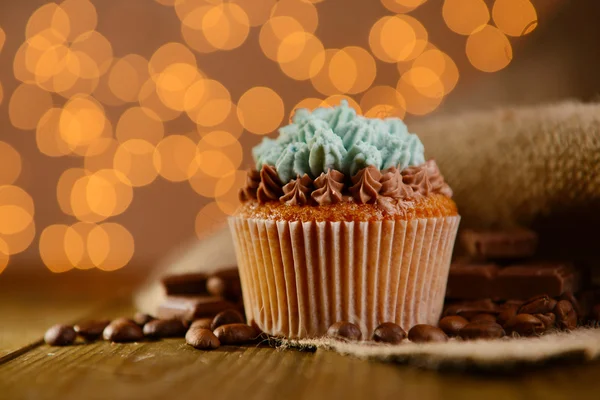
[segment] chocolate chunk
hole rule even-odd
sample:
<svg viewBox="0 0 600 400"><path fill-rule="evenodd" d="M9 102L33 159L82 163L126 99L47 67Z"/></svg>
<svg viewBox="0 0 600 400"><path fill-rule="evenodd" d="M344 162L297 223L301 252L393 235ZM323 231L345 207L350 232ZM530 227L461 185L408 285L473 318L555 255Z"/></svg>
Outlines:
<svg viewBox="0 0 600 400"><path fill-rule="evenodd" d="M225 325L237 323L244 323L244 318L241 313L236 310L232 309L228 309L217 314L214 318L211 323L210 329L213 331L220 326Z"/></svg>
<svg viewBox="0 0 600 400"><path fill-rule="evenodd" d="M483 299L477 300L467 301L449 304L444 311L443 316L455 315L459 315L467 319L473 318L475 315L484 313L495 314L499 313L499 309L497 305L489 299Z"/></svg>
<svg viewBox="0 0 600 400"><path fill-rule="evenodd" d="M496 288L493 297L504 299L520 299L524 300L544 294L550 297L557 297L567 291L575 291L579 288L578 275L571 265L555 263L541 263L537 264L532 263L520 265L513 265L499 270L497 277Z"/></svg>
<svg viewBox="0 0 600 400"><path fill-rule="evenodd" d="M220 347L220 342L213 332L207 329L199 328L190 328L185 336L186 342L189 345L197 349L207 350L211 350Z"/></svg>
<svg viewBox="0 0 600 400"><path fill-rule="evenodd" d="M494 264L473 264L455 263L450 267L446 291L446 298L453 299L478 299L490 297L499 267Z"/></svg>
<svg viewBox="0 0 600 400"><path fill-rule="evenodd" d="M55 346L66 346L70 345L74 343L77 335L72 326L58 324L53 326L47 330L44 336L44 340L48 345Z"/></svg>
<svg viewBox="0 0 600 400"><path fill-rule="evenodd" d="M146 337L154 339L174 337L184 337L187 330L186 324L185 324L179 319L173 319L163 320L159 319L153 320L147 323L143 328L143 332Z"/></svg>
<svg viewBox="0 0 600 400"><path fill-rule="evenodd" d="M530 257L535 253L537 246L538 239L536 233L529 230L517 228L503 231L485 231L465 230L460 236L462 244L468 253L472 256L481 259L514 259Z"/></svg>
<svg viewBox="0 0 600 400"><path fill-rule="evenodd" d="M496 322L497 319L495 315L486 313L480 313L470 318L470 322L482 321L495 322Z"/></svg>
<svg viewBox="0 0 600 400"><path fill-rule="evenodd" d="M513 317L517 315L518 310L523 302L516 302L518 303L511 302L511 303L507 302L500 307L500 313L498 314L496 322L503 326L507 322Z"/></svg>
<svg viewBox="0 0 600 400"><path fill-rule="evenodd" d="M460 316L455 315L453 316L447 316L443 318L439 321L439 328L443 330L447 335L451 337L458 336L460 330L470 322L468 320Z"/></svg>
<svg viewBox="0 0 600 400"><path fill-rule="evenodd" d="M141 327L140 327L132 321L124 318L120 318L111 322L103 331L103 336L104 340L110 341L118 343L131 342L139 341L143 339L144 335Z"/></svg>
<svg viewBox="0 0 600 400"><path fill-rule="evenodd" d="M133 319L133 322L142 327L149 322L155 319L155 318L149 315L144 313L139 312L134 315Z"/></svg>
<svg viewBox="0 0 600 400"><path fill-rule="evenodd" d="M189 328L189 329L196 328L208 329L212 331L211 328L211 323L212 325L213 318L202 318L194 321L192 323Z"/></svg>
<svg viewBox="0 0 600 400"><path fill-rule="evenodd" d="M187 273L185 274L169 275L162 278L162 283L165 289L167 295L207 295L207 287L206 287L208 276L203 273Z"/></svg>
<svg viewBox="0 0 600 400"><path fill-rule="evenodd" d="M372 339L376 342L392 344L398 344L402 342L407 336L406 332L398 325L390 322L386 322L379 325L374 331Z"/></svg>
<svg viewBox="0 0 600 400"><path fill-rule="evenodd" d="M520 314L543 314L552 312L554 308L557 303L557 301L550 297L546 295L539 295L528 300L524 302L517 312Z"/></svg>
<svg viewBox="0 0 600 400"><path fill-rule="evenodd" d="M160 305L157 314L160 319L180 318L189 321L205 317L213 317L220 312L235 307L235 305L227 301L222 298L210 296L191 296L187 297L181 296L168 296L163 304Z"/></svg>
<svg viewBox="0 0 600 400"><path fill-rule="evenodd" d="M208 291L211 295L224 298L233 302L236 302L241 299L242 292L241 291L241 286L238 269L235 267L233 268L225 269L214 273L209 277L206 285Z"/></svg>
<svg viewBox="0 0 600 400"><path fill-rule="evenodd" d="M560 329L567 330L574 330L577 326L577 315L574 308L570 302L566 300L560 300L556 305L553 311L556 316L556 324Z"/></svg>
<svg viewBox="0 0 600 400"><path fill-rule="evenodd" d="M530 314L518 314L509 320L504 326L505 331L509 334L516 333L522 336L530 336L543 333L546 329L545 324L540 320L534 316Z"/></svg>
<svg viewBox="0 0 600 400"><path fill-rule="evenodd" d="M424 324L419 324L414 326L409 330L408 335L408 339L413 342L417 343L432 342L446 342L448 339L447 335L440 329L436 327L430 325Z"/></svg>
<svg viewBox="0 0 600 400"><path fill-rule="evenodd" d="M249 343L255 341L259 337L259 333L251 326L241 323L236 323L234 324L222 325L213 332L222 345L233 345Z"/></svg>
<svg viewBox="0 0 600 400"><path fill-rule="evenodd" d="M493 339L500 338L505 336L505 332L503 328L498 324L493 322L485 321L480 321L476 322L471 322L462 328L459 333L459 336L464 339Z"/></svg>
<svg viewBox="0 0 600 400"><path fill-rule="evenodd" d="M555 327L555 325L556 317L554 313L546 313L544 314L534 314L534 316L540 320L544 324L545 328L546 331Z"/></svg>
<svg viewBox="0 0 600 400"><path fill-rule="evenodd" d="M570 301L577 314L579 320L582 320L588 312L584 309L584 306L579 300L573 293L573 292L568 291L564 293L559 297L559 300L565 300Z"/></svg>
<svg viewBox="0 0 600 400"><path fill-rule="evenodd" d="M102 336L103 331L110 322L109 320L92 320L90 321L86 321L75 325L74 329L77 334L87 341L94 341Z"/></svg>
<svg viewBox="0 0 600 400"><path fill-rule="evenodd" d="M330 326L327 332L327 336L338 339L343 340L356 341L360 340L362 335L360 330L358 326L352 323L345 321L338 321Z"/></svg>

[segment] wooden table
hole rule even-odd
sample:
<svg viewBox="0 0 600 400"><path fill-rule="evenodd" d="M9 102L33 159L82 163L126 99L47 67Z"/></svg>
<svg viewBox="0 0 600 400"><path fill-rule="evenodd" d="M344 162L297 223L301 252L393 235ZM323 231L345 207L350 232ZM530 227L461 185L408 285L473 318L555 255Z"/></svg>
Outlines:
<svg viewBox="0 0 600 400"><path fill-rule="evenodd" d="M0 399L129 399L289 399L420 399L561 399L596 398L600 397L600 363L584 365L557 366L509 375L496 376L451 372L425 371L412 367L365 361L323 350L312 353L252 346L242 347L224 347L211 352L197 351L185 345L183 338L131 344L113 344L104 342L60 348L46 346L41 340L45 329L56 322L67 323L87 318L110 317L131 315L133 311L129 295L140 279L140 275L119 271L108 274L94 271L78 271L61 275L47 273L31 275L12 274L7 271L0 278Z"/></svg>

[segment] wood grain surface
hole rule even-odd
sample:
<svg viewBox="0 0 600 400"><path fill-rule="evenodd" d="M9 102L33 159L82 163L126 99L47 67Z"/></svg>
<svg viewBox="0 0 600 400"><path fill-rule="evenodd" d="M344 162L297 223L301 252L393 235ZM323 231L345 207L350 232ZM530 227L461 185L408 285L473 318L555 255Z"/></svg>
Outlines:
<svg viewBox="0 0 600 400"><path fill-rule="evenodd" d="M280 350L264 346L224 347L210 352L198 351L186 345L183 339L175 339L127 344L100 342L61 348L47 346L40 341L46 328L53 323L74 321L87 318L125 316L133 312L128 293L136 282L135 278L87 272L79 274L38 278L2 276L0 282L0 399L156 399L175 398L179 400L208 399L399 399L564 399L597 398L600 388L600 364L576 365L557 365L533 371L522 371L508 375L476 375L465 372L427 371L413 367L365 361L322 350L313 353L294 350Z"/></svg>

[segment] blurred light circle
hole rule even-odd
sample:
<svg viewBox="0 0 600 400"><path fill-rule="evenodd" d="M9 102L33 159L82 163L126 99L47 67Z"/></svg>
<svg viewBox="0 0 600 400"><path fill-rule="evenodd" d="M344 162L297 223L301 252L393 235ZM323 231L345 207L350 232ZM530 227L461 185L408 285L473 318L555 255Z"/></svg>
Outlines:
<svg viewBox="0 0 600 400"><path fill-rule="evenodd" d="M295 32L285 37L278 48L277 60L282 71L288 76L296 80L307 80L318 74L325 62L325 53L323 45L317 37L307 32Z"/></svg>
<svg viewBox="0 0 600 400"><path fill-rule="evenodd" d="M114 169L128 178L132 186L137 187L145 186L153 182L156 178L158 174L154 166L153 159L155 148L152 144L144 140L138 139L131 139L120 144L114 156L113 165Z"/></svg>
<svg viewBox="0 0 600 400"><path fill-rule="evenodd" d="M427 97L434 98L441 98L445 95L444 86L441 81L439 76L434 71L427 67L418 66L414 67L402 75L418 92Z"/></svg>
<svg viewBox="0 0 600 400"><path fill-rule="evenodd" d="M247 15L250 27L254 27L259 26L266 22L269 19L270 13L277 0L263 0L259 1L253 0L230 0L230 2L235 4L239 6L244 10Z"/></svg>
<svg viewBox="0 0 600 400"><path fill-rule="evenodd" d="M230 188L221 195L217 196L215 199L217 205L222 212L228 215L233 215L239 206L239 200L238 193L241 188L245 186L247 175L246 171L237 170L230 173L228 179L234 182L225 182ZM217 184L216 192L219 191L221 183L221 179Z"/></svg>
<svg viewBox="0 0 600 400"><path fill-rule="evenodd" d="M497 28L486 24L484 28L470 35L467 40L466 47L466 53L469 60L474 67L485 72L495 72L502 69L508 65L513 57L511 44L506 36Z"/></svg>
<svg viewBox="0 0 600 400"><path fill-rule="evenodd" d="M331 59L329 66L329 79L338 92L344 93L348 93L358 79L358 66L352 56L343 49L336 52Z"/></svg>
<svg viewBox="0 0 600 400"><path fill-rule="evenodd" d="M71 168L64 171L59 178L56 189L57 200L60 208L63 213L69 215L74 215L71 203L71 195L76 182L87 175L86 170L82 168Z"/></svg>
<svg viewBox="0 0 600 400"><path fill-rule="evenodd" d="M0 185L9 185L14 183L20 175L22 166L21 161L21 157L18 151L12 146L6 142L0 141L0 160L2 168L0 168Z"/></svg>
<svg viewBox="0 0 600 400"><path fill-rule="evenodd" d="M442 11L443 18L448 28L457 33L463 35L469 35L483 28L489 22L490 16L488 8L484 0L444 0Z"/></svg>
<svg viewBox="0 0 600 400"><path fill-rule="evenodd" d="M315 75L311 77L311 82L314 88L320 93L326 95L332 95L338 93L338 89L334 86L331 80L330 67L331 61L339 49L326 49L324 53L323 64L322 68Z"/></svg>
<svg viewBox="0 0 600 400"><path fill-rule="evenodd" d="M305 98L295 105L292 109L290 113L290 117L289 119L290 123L291 123L295 113L298 109L309 109L307 110L312 111L316 108L321 107L323 103L323 99L315 98Z"/></svg>
<svg viewBox="0 0 600 400"><path fill-rule="evenodd" d="M86 186L86 201L91 211L96 214L106 217L116 216L124 212L129 206L133 198L133 191L129 179L119 171L109 169L105 169L96 172L90 176Z"/></svg>
<svg viewBox="0 0 600 400"><path fill-rule="evenodd" d="M93 264L99 269L106 271L113 271L121 268L128 264L133 257L135 246L133 237L127 229L121 225L116 223L104 223L94 227L89 233L87 240L87 246L90 259Z"/></svg>
<svg viewBox="0 0 600 400"><path fill-rule="evenodd" d="M68 144L71 149L81 146L87 146L102 135L107 122L103 108L94 98L84 95L71 98L65 105L62 110L59 123L60 136L64 142Z"/></svg>
<svg viewBox="0 0 600 400"><path fill-rule="evenodd" d="M198 6L190 11L182 18L181 29L181 35L188 46L194 50L201 53L208 53L218 50L207 39L202 28L204 17L211 9L213 7L205 4L201 6Z"/></svg>
<svg viewBox="0 0 600 400"><path fill-rule="evenodd" d="M192 173L188 180L190 185L193 190L201 196L211 199L221 194L217 192L217 186L221 180L226 179L227 175L220 177L211 176L207 174L200 168L198 168L197 161L196 159L191 169ZM225 190L226 185L221 184L220 189Z"/></svg>
<svg viewBox="0 0 600 400"><path fill-rule="evenodd" d="M197 145L197 151L194 163L191 167L192 171L196 167L201 169L204 173L212 177L221 178L238 168L241 164L243 159L243 150L237 139L229 133L224 131L215 131L204 135Z"/></svg>
<svg viewBox="0 0 600 400"><path fill-rule="evenodd" d="M216 202L211 202L203 206L203 207L197 214L195 222L195 231L199 239L207 236L219 229L225 224L227 215L223 213Z"/></svg>
<svg viewBox="0 0 600 400"><path fill-rule="evenodd" d="M163 121L170 121L181 115L181 111L175 110L164 105L157 93L156 84L153 79L148 79L142 86L138 99L139 103L144 110L151 110L152 112L151 116L156 115Z"/></svg>
<svg viewBox="0 0 600 400"><path fill-rule="evenodd" d="M91 232L97 225L93 223L85 222L78 222L70 226L68 226L64 236L64 240L63 244L66 256L69 261L75 268L84 270L94 268L94 265L91 260L88 253L88 238Z"/></svg>
<svg viewBox="0 0 600 400"><path fill-rule="evenodd" d="M23 231L33 222L33 216L23 208L17 205L9 204L4 205L0 205L0 235L12 235Z"/></svg>
<svg viewBox="0 0 600 400"><path fill-rule="evenodd" d="M34 205L33 200L29 194L19 187L10 185L0 186L0 238L6 245L8 255L18 254L28 248L35 236L34 211Z"/></svg>
<svg viewBox="0 0 600 400"><path fill-rule="evenodd" d="M316 8L313 4L299 0L279 0L273 7L271 11L271 18L280 17L291 17L300 23L305 31L309 33L314 33L318 25L318 13Z"/></svg>
<svg viewBox="0 0 600 400"><path fill-rule="evenodd" d="M433 47L423 52L420 56L415 59L412 65L413 68L426 68L434 72L438 77L444 88L445 95L449 93L454 89L459 78L459 72L457 67L453 60L445 53Z"/></svg>
<svg viewBox="0 0 600 400"><path fill-rule="evenodd" d="M104 169L109 169L113 167L114 155L119 145L118 141L111 137L101 137L88 146L84 155L84 167L87 172L95 172Z"/></svg>
<svg viewBox="0 0 600 400"><path fill-rule="evenodd" d="M68 227L67 225L57 224L46 227L41 233L39 241L39 252L43 263L51 272L58 273L66 272L72 269L73 265L69 259L65 247L65 238L67 233Z"/></svg>
<svg viewBox="0 0 600 400"><path fill-rule="evenodd" d="M202 6L206 7L210 7L210 5L218 4L222 2L222 0L175 0L174 6L177 17L182 21L190 14Z"/></svg>
<svg viewBox="0 0 600 400"><path fill-rule="evenodd" d="M280 46L285 38L295 33L304 32L303 26L294 18L287 16L280 16L276 17L273 17L265 24L261 28L259 36L259 43L262 50L266 57L274 61L278 61L279 50ZM298 52L300 53L302 49Z"/></svg>
<svg viewBox="0 0 600 400"><path fill-rule="evenodd" d="M381 0L381 3L389 10L396 13L406 13L411 11L418 7L428 0Z"/></svg>
<svg viewBox="0 0 600 400"><path fill-rule="evenodd" d="M243 44L248 35L250 25L248 17L245 11L239 5L232 3L224 3L212 7L204 16L202 20L202 30L208 42L217 49L226 50L231 50L236 48Z"/></svg>
<svg viewBox="0 0 600 400"><path fill-rule="evenodd" d="M194 104L193 107L187 108L186 112L189 118L198 125L207 126L215 126L221 123L226 119L230 112L232 107L229 91L220 82L213 80L207 79L203 81L203 95L196 101L190 101L190 97L186 93L185 105Z"/></svg>
<svg viewBox="0 0 600 400"><path fill-rule="evenodd" d="M536 10L533 4L528 0L496 0L493 5L492 14L495 25L503 32L507 35L512 36L523 36L528 34L536 28L538 23Z"/></svg>
<svg viewBox="0 0 600 400"><path fill-rule="evenodd" d="M115 62L112 66L108 78L108 84L111 92L120 100L126 102L132 102L137 101L139 93L143 83L149 78L148 69L148 61L141 56L134 54L128 54Z"/></svg>
<svg viewBox="0 0 600 400"><path fill-rule="evenodd" d="M153 111L144 107L139 107L135 106L125 110L120 117L116 127L116 137L121 143L133 139L142 139L152 144L156 145L164 136L165 130L164 125L157 114Z"/></svg>
<svg viewBox="0 0 600 400"><path fill-rule="evenodd" d="M354 46L350 46L343 49L346 54L352 58L357 69L357 75L353 85L348 89L347 93L352 94L361 93L371 87L376 75L376 63L372 55L366 50L360 47Z"/></svg>
<svg viewBox="0 0 600 400"><path fill-rule="evenodd" d="M204 127L200 125L196 125L197 131L201 136L203 136L214 131L223 131L227 132L236 138L240 137L244 131L244 128L241 123L238 117L238 107L232 103L231 106L231 110L225 120L218 124L213 127Z"/></svg>
<svg viewBox="0 0 600 400"><path fill-rule="evenodd" d="M117 97L113 92L109 82L111 77L111 73L107 73L98 78L96 86L93 91L93 95L98 101L104 105L113 106L120 106L126 103L125 101Z"/></svg>
<svg viewBox="0 0 600 400"><path fill-rule="evenodd" d="M69 18L70 28L70 33L67 39L72 40L84 33L90 31L95 30L97 25L97 18L98 18L95 6L89 0L64 0L60 3L60 7L65 11Z"/></svg>
<svg viewBox="0 0 600 400"><path fill-rule="evenodd" d="M237 107L237 113L239 120L244 128L250 132L261 135L270 133L276 130L280 125L284 116L284 103L280 96L273 90L267 87L253 87L247 91L240 97Z"/></svg>
<svg viewBox="0 0 600 400"><path fill-rule="evenodd" d="M197 149L196 144L188 137L181 135L170 135L161 140L156 147L153 158L154 166L160 175L168 181L179 182L186 180L190 177L191 166L195 159L197 154Z"/></svg>
<svg viewBox="0 0 600 400"><path fill-rule="evenodd" d="M421 23L413 17L407 15L385 16L376 23L371 30L369 37L369 44L374 55L384 62L397 62L411 60L417 57L425 48L428 42L428 35L427 31Z"/></svg>
<svg viewBox="0 0 600 400"><path fill-rule="evenodd" d="M159 98L165 106L178 111L182 111L186 110L186 97L188 89L199 79L202 83L202 78L198 71L195 67L188 64L177 63L169 66L160 74L156 80L156 88Z"/></svg>
<svg viewBox="0 0 600 400"><path fill-rule="evenodd" d="M25 30L25 37L28 39L47 29L52 29L60 38L62 42L66 41L71 30L71 26L69 16L60 6L55 3L48 3L38 8L28 19Z"/></svg>
<svg viewBox="0 0 600 400"><path fill-rule="evenodd" d="M231 160L223 151L217 150L206 150L199 153L195 158L195 163L202 172L210 177L219 178L231 173L235 170L235 166Z"/></svg>
<svg viewBox="0 0 600 400"><path fill-rule="evenodd" d="M10 257L8 245L1 238L0 241L0 274L2 273L9 263Z"/></svg>
<svg viewBox="0 0 600 400"><path fill-rule="evenodd" d="M0 235L0 239L7 245L9 255L14 255L22 252L26 250L30 246L34 239L36 234L36 230L35 223L31 223L23 230L17 233L9 235Z"/></svg>
<svg viewBox="0 0 600 400"><path fill-rule="evenodd" d="M42 116L52 107L53 103L51 95L47 92L32 84L20 84L12 94L9 102L8 109L9 118L12 125L19 129L28 130L35 129Z"/></svg>
<svg viewBox="0 0 600 400"><path fill-rule="evenodd" d="M6 39L6 35L4 30L0 27L0 53L2 50Z"/></svg>
<svg viewBox="0 0 600 400"><path fill-rule="evenodd" d="M152 79L157 80L161 73L164 72L167 67L174 64L187 64L195 68L197 68L196 58L190 49L181 43L171 42L163 45L153 53L149 61L148 70Z"/></svg>
<svg viewBox="0 0 600 400"><path fill-rule="evenodd" d="M348 105L355 110L357 114L362 115L362 110L360 106L353 98L346 95L341 94L337 94L328 97L323 100L321 107L332 107L339 106L342 100L348 101Z"/></svg>
<svg viewBox="0 0 600 400"><path fill-rule="evenodd" d="M423 88L426 83L420 82L421 77L416 75L420 74L423 71L415 71L411 69L402 75L398 82L396 89L404 99L406 103L406 111L411 114L416 115L425 115L435 110L441 103L443 99L443 96L428 96L423 93ZM415 82L423 86L419 87L415 87ZM429 73L426 77L432 77Z"/></svg>
<svg viewBox="0 0 600 400"><path fill-rule="evenodd" d="M88 55L95 63L98 67L99 73L102 74L106 73L109 69L113 60L113 51L112 46L108 39L98 32L96 31L90 31L82 34L73 40L70 47L72 51L80 51Z"/></svg>
<svg viewBox="0 0 600 400"><path fill-rule="evenodd" d="M364 93L359 104L365 113L365 116L369 118L380 118L382 119L392 117L403 119L406 112L406 107L405 100L395 88L388 86L374 86Z"/></svg>

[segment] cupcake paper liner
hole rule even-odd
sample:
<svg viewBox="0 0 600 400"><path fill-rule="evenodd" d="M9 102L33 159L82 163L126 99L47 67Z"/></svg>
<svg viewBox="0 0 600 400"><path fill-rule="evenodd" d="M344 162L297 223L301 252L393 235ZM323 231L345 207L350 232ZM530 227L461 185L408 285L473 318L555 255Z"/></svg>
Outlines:
<svg viewBox="0 0 600 400"><path fill-rule="evenodd" d="M348 321L359 325L364 338L369 338L380 323L395 322L407 330L414 325L423 323L436 325L442 310L451 256L460 216L397 221L351 222L293 222L246 218L237 216L229 219L239 267L246 315L249 323L254 323L267 334L295 339L323 336L330 325L338 321Z"/></svg>

